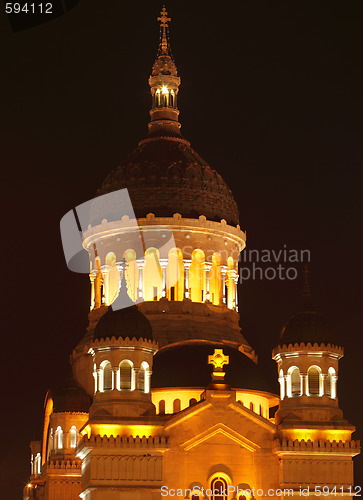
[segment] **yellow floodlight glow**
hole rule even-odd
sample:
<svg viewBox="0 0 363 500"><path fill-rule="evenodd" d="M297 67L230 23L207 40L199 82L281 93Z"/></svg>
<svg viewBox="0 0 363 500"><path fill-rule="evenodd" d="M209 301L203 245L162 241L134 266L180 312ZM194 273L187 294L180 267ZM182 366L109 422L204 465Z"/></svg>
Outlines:
<svg viewBox="0 0 363 500"><path fill-rule="evenodd" d="M345 441L350 440L352 431L348 430L341 430L319 429L293 429L289 430L283 430L283 437L286 439L299 440L303 440L305 441L310 440L312 441L321 439L331 441Z"/></svg>
<svg viewBox="0 0 363 500"><path fill-rule="evenodd" d="M141 438L144 436L148 437L151 436L155 436L161 428L161 426L149 425L134 425L112 424L89 424L83 429L82 434L85 435L87 434L88 437L100 435L101 437L106 436L108 437L113 436L131 436L135 437L138 436Z"/></svg>
<svg viewBox="0 0 363 500"><path fill-rule="evenodd" d="M166 86L163 86L161 90L162 94L168 94L169 92Z"/></svg>

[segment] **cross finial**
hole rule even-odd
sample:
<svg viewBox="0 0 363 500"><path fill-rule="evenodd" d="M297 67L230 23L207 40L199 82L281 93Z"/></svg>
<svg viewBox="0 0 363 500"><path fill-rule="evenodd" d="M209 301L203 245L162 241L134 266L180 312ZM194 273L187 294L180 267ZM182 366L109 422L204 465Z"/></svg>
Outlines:
<svg viewBox="0 0 363 500"><path fill-rule="evenodd" d="M156 18L158 19L156 20L160 22L160 36L159 55L162 54L168 54L169 50L168 38L167 35L168 23L172 19L168 17L167 12L165 6L163 6L160 17Z"/></svg>
<svg viewBox="0 0 363 500"><path fill-rule="evenodd" d="M160 21L161 25L160 24L161 28L167 28L168 26L168 22L172 19L167 17L167 12L165 6L163 6L160 17L157 18L157 21Z"/></svg>
<svg viewBox="0 0 363 500"><path fill-rule="evenodd" d="M212 377L214 381L223 381L225 374L223 370L223 366L229 364L229 356L225 355L224 356L223 349L215 349L214 354L208 356L208 364L212 364L214 367L213 374L212 372Z"/></svg>

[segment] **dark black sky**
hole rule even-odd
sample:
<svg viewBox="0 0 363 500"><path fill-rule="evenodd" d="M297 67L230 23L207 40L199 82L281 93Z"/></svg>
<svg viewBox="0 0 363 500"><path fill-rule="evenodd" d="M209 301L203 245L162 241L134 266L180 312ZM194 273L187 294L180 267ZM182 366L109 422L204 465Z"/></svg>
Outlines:
<svg viewBox="0 0 363 500"><path fill-rule="evenodd" d="M233 191L241 212L241 227L247 230L249 249L310 249L315 301L332 322L346 353L340 364L339 399L346 418L359 428L354 438L363 436L362 372L362 223L362 91L363 5L361 1L332 0L325 1L233 0L219 4L201 1L169 2L172 50L182 79L179 102L183 132L195 149L221 173ZM156 53L158 38L157 16L162 5L157 1L83 0L66 15L33 29L13 33L2 8L0 16L1 106L0 111L1 143L3 279L2 382L0 489L6 500L19 499L28 474L29 440L40 438L44 398L47 388L64 380L70 352L82 336L87 323L89 289L88 278L69 272L64 262L59 233L59 220L69 209L91 198L104 177L145 136L150 99L147 81ZM301 281L247 280L240 290L241 323L246 337L256 349L266 372L277 375L270 354L282 326L298 305ZM356 462L356 484L363 484L363 461Z"/></svg>

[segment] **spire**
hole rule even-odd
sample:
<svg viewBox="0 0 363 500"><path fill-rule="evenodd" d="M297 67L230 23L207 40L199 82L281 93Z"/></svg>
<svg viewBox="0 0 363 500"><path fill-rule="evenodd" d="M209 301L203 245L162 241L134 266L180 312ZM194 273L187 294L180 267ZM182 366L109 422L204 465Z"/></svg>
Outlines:
<svg viewBox="0 0 363 500"><path fill-rule="evenodd" d="M160 40L159 47L158 56L162 55L168 55L171 57L170 47L168 33L168 23L172 19L166 16L168 16L165 6L163 6L160 17L156 18L158 19L156 20L160 22Z"/></svg>
<svg viewBox="0 0 363 500"><path fill-rule="evenodd" d="M169 38L169 23L171 19L168 14L164 5L161 12L157 20L160 24L160 36L157 56L152 68L152 72L149 78L149 82L152 98L152 107L150 111L151 120L149 124L148 138L140 142L140 145L146 141L164 138L168 138L179 139L186 143L180 132L181 125L178 120L179 112L177 105L177 96L181 81L178 75L177 69L171 53Z"/></svg>

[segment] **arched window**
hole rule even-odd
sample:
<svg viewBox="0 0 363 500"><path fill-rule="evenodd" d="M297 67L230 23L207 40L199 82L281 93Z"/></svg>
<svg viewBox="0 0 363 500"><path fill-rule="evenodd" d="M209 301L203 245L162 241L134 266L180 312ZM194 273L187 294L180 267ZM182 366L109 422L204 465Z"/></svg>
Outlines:
<svg viewBox="0 0 363 500"><path fill-rule="evenodd" d="M165 400L160 400L159 403L159 414L165 414Z"/></svg>
<svg viewBox="0 0 363 500"><path fill-rule="evenodd" d="M254 411L254 403L252 402L250 402L250 410Z"/></svg>
<svg viewBox="0 0 363 500"><path fill-rule="evenodd" d="M220 254L214 253L212 257L212 264L211 268L209 272L209 289L210 301L215 305L219 305L222 300L222 280L220 266Z"/></svg>
<svg viewBox="0 0 363 500"><path fill-rule="evenodd" d="M320 394L320 369L317 367L313 366L308 369L308 386L309 396L319 396Z"/></svg>
<svg viewBox="0 0 363 500"><path fill-rule="evenodd" d="M221 476L218 476L211 480L211 492L212 490L211 500L227 500L228 496L228 486L227 482L225 478Z"/></svg>
<svg viewBox="0 0 363 500"><path fill-rule="evenodd" d="M203 251L199 249L195 249L192 254L192 262L189 271L189 293L191 301L196 302L204 302L205 298L204 296L205 288L205 273L204 269L205 255Z"/></svg>
<svg viewBox="0 0 363 500"><path fill-rule="evenodd" d="M189 401L189 406L191 406L197 404L197 399L195 398L191 398Z"/></svg>
<svg viewBox="0 0 363 500"><path fill-rule="evenodd" d="M35 471L34 471L36 475L40 475L41 473L41 455L39 452L36 456L35 461Z"/></svg>
<svg viewBox="0 0 363 500"><path fill-rule="evenodd" d="M123 256L126 261L126 275L125 275L127 286L127 290L129 296L135 303L138 297L139 275L139 269L136 260L136 253L134 249L129 249L124 252Z"/></svg>
<svg viewBox="0 0 363 500"><path fill-rule="evenodd" d="M144 362L142 362L138 375L138 390L143 391L141 392L148 393L149 391L149 367L148 363Z"/></svg>
<svg viewBox="0 0 363 500"><path fill-rule="evenodd" d="M143 283L144 299L147 301L152 301L161 299L162 283L162 271L159 260L159 250L155 248L151 247L145 251L145 261L143 273Z"/></svg>
<svg viewBox="0 0 363 500"><path fill-rule="evenodd" d="M107 306L113 303L117 297L119 292L119 272L116 263L116 256L114 252L109 252L106 256L105 261L106 267L104 287L105 289L105 302Z"/></svg>
<svg viewBox="0 0 363 500"><path fill-rule="evenodd" d="M326 393L329 397L333 399L336 398L336 374L334 368L330 367L328 371L328 375L326 378Z"/></svg>
<svg viewBox="0 0 363 500"><path fill-rule="evenodd" d="M301 379L300 372L299 368L295 367L290 373L291 394L291 396L300 396L301 394Z"/></svg>
<svg viewBox="0 0 363 500"><path fill-rule="evenodd" d="M262 416L263 416L263 411L261 403L259 406L259 415Z"/></svg>
<svg viewBox="0 0 363 500"><path fill-rule="evenodd" d="M77 437L78 435L77 430L75 426L71 426L73 427L70 430L70 448L76 448L77 442Z"/></svg>
<svg viewBox="0 0 363 500"><path fill-rule="evenodd" d="M181 409L181 400L179 399L175 399L173 402L173 413L176 413L180 411Z"/></svg>
<svg viewBox="0 0 363 500"><path fill-rule="evenodd" d="M236 309L236 294L235 271L235 267L234 262L232 257L228 257L227 262L228 268L226 272L226 278L225 278L227 289L227 305L229 309Z"/></svg>
<svg viewBox="0 0 363 500"><path fill-rule="evenodd" d="M56 430L55 435L56 449L59 450L63 449L64 441L64 435L61 427L59 425Z"/></svg>
<svg viewBox="0 0 363 500"><path fill-rule="evenodd" d="M184 297L184 276L183 255L180 249L174 248L169 251L168 256L168 262L166 270L166 295L169 300L178 301L182 301Z"/></svg>
<svg viewBox="0 0 363 500"><path fill-rule="evenodd" d="M112 389L112 369L111 364L109 361L105 361L101 364L102 372L102 378L101 391L104 392L111 391Z"/></svg>
<svg viewBox="0 0 363 500"><path fill-rule="evenodd" d="M131 361L127 360L123 360L120 364L119 368L119 372L120 388L121 391L129 391L133 390L133 366Z"/></svg>

